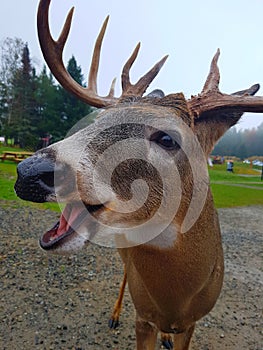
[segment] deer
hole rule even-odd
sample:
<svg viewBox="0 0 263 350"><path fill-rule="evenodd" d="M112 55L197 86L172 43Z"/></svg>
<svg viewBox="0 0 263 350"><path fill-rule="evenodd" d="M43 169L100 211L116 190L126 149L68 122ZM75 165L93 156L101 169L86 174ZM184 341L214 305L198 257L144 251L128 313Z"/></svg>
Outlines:
<svg viewBox="0 0 263 350"><path fill-rule="evenodd" d="M134 84L130 83L130 70L138 55L139 43L124 65L121 76L122 93L119 98L115 96L115 78L107 96L99 96L97 89L97 78L102 44L109 17L104 22L95 43L88 79L87 86L81 86L71 77L64 66L62 54L69 34L74 7L69 12L59 38L54 41L49 28L49 9L51 0L40 0L37 17L37 26L40 45L46 62L58 82L68 91L84 102L98 109L98 115L94 122L60 141L38 151L18 165L15 191L20 198L34 202L57 202L65 204L59 222L41 236L39 242L41 248L50 253L65 254L77 251L93 243L116 248L125 267L125 276L117 307L116 321L119 316L121 302L126 280L136 313L135 325L137 350L154 350L156 345L159 331L172 349L171 336L175 350L189 350L196 322L210 312L216 303L222 288L224 272L224 261L219 221L209 184L206 160L218 139L231 127L236 124L245 112L263 112L263 97L254 96L259 88L258 84L231 94L222 93L219 89L220 75L218 65L219 49L213 57L208 75L201 93L186 100L182 92L165 95L161 90L155 90L145 95L146 91L166 61L166 55Z"/></svg>

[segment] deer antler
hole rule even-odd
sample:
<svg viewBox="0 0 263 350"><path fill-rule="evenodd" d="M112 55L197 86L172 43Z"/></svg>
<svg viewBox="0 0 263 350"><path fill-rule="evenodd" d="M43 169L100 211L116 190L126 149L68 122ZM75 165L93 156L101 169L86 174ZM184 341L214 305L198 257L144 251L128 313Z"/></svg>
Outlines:
<svg viewBox="0 0 263 350"><path fill-rule="evenodd" d="M123 92L122 96L127 95L129 95L142 96L145 91L162 67L168 57L168 55L164 56L161 60L154 65L151 70L142 77L140 78L136 84L132 85L130 82L129 72L131 67L138 55L138 54L140 47L140 42L136 47L134 51L131 56L126 63L123 68L122 75L122 86Z"/></svg>
<svg viewBox="0 0 263 350"><path fill-rule="evenodd" d="M202 91L198 96L192 96L190 100L188 100L188 106L191 113L197 119L201 113L212 111L221 110L223 109L228 110L234 110L242 112L255 112L259 113L263 112L263 97L251 96L257 92L260 86L256 84L250 87L249 89L237 92L237 93L230 95L219 92L219 86L220 76L219 69L217 64L220 53L219 48L212 60L210 70Z"/></svg>
<svg viewBox="0 0 263 350"><path fill-rule="evenodd" d="M70 9L63 28L58 40L54 41L50 33L48 17L48 13L51 0L41 0L39 4L37 19L38 34L41 48L45 59L52 73L64 88L86 103L96 107L105 107L114 104L119 101L121 97L130 95L135 96L142 96L149 85L158 73L166 60L168 56L166 56L161 60L135 84L131 85L129 75L130 69L138 54L140 44L137 45L133 53L124 66L122 74L122 85L123 91L120 98L114 97L114 92L115 78L113 81L108 95L104 97L97 95L97 77L101 48L109 17L106 18L104 22L95 44L89 75L87 87L83 87L74 80L67 71L63 63L62 55L65 44L68 37L71 25L74 8Z"/></svg>

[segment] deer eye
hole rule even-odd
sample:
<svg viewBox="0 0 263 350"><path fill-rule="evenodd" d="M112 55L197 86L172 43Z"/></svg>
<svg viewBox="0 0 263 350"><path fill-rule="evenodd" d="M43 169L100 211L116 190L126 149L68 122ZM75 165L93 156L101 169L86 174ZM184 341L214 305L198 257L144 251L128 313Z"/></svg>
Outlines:
<svg viewBox="0 0 263 350"><path fill-rule="evenodd" d="M177 142L173 137L166 133L162 131L159 131L151 135L150 141L153 141L163 148L167 150L175 150L179 148L179 146Z"/></svg>

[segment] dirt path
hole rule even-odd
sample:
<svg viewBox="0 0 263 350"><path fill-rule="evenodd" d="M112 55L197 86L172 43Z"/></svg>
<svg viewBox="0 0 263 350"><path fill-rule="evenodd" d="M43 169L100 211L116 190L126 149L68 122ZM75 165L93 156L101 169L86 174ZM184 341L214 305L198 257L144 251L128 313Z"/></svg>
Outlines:
<svg viewBox="0 0 263 350"><path fill-rule="evenodd" d="M122 266L117 253L113 250L94 246L90 246L78 255L70 257L48 256L38 248L38 236L56 220L56 213L25 209L5 208L0 201L0 236L1 240L0 261L1 265L0 314L0 350L91 350L100 349L129 350L135 348L134 311L128 292L126 292L120 330L112 332L107 329L107 322L114 303L122 276ZM223 349L236 350L263 350L262 305L262 283L263 207L245 207L232 209L223 209L219 211L224 243L226 269L224 286L219 300L212 312L199 322L193 340L193 350L219 350Z"/></svg>
<svg viewBox="0 0 263 350"><path fill-rule="evenodd" d="M262 182L253 182L249 183L252 185L248 185L247 183L234 183L222 181L211 181L211 184L219 184L229 186L240 187L254 189L259 190L263 190ZM254 185L259 185L257 186L252 186Z"/></svg>

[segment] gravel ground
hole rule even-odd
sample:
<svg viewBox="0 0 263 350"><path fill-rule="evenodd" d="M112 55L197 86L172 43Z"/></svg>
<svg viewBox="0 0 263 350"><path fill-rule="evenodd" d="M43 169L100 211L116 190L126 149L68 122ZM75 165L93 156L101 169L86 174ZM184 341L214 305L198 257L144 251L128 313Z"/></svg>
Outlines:
<svg viewBox="0 0 263 350"><path fill-rule="evenodd" d="M0 202L0 234L1 242L0 259L1 267L0 312L0 350L53 350L87 350L104 349L127 350L135 348L134 309L127 290L125 296L120 328L115 331L108 330L107 323L117 295L122 276L122 265L118 254L113 250L90 245L87 249L75 256L47 256L38 246L38 238L41 233L52 225L58 215L52 212L35 210L28 208L7 207L5 202ZM226 268L224 286L220 297L213 311L199 322L193 338L193 350L213 350L227 349L262 350L263 339L262 314L262 243L263 224L262 207L242 207L244 208L224 209L219 210L224 245Z"/></svg>

